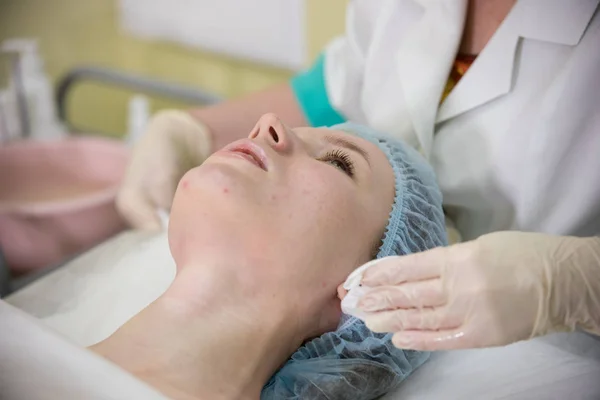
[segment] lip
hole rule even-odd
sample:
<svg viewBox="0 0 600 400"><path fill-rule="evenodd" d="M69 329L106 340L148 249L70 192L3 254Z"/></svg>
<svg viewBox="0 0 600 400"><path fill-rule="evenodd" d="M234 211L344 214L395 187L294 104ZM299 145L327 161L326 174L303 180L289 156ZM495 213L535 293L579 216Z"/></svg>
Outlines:
<svg viewBox="0 0 600 400"><path fill-rule="evenodd" d="M231 153L252 163L265 171L268 171L267 164L268 166L268 159L263 149L255 143L249 139L245 139L240 141L237 141L225 147L222 151L224 152Z"/></svg>

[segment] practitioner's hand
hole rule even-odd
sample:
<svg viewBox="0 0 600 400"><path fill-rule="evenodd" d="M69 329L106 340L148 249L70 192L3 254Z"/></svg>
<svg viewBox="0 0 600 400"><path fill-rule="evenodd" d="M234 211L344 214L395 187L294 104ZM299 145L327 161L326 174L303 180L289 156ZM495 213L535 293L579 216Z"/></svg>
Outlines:
<svg viewBox="0 0 600 400"><path fill-rule="evenodd" d="M144 134L134 148L131 160L122 185L117 196L116 205L122 216L129 222L131 226L138 229L157 230L161 229L161 221L157 212L158 209L170 210L171 205L178 182L185 173L190 169L201 164L209 156L211 149L211 143L209 131L202 123L185 112L174 110L160 111L151 119Z"/></svg>
<svg viewBox="0 0 600 400"><path fill-rule="evenodd" d="M510 232L500 232L483 236L475 241L407 256L386 258L365 271L361 284L369 289L358 302L358 309L368 313L364 321L370 329L377 332L394 332L394 344L401 348L421 350L435 350L482 347L503 345L556 331L572 331L576 326L600 334L600 239L550 236L542 234Z"/></svg>

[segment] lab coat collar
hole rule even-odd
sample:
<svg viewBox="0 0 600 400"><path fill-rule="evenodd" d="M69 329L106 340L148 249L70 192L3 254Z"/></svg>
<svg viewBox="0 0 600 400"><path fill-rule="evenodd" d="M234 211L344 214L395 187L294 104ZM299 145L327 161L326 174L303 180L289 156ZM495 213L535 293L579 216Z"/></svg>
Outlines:
<svg viewBox="0 0 600 400"><path fill-rule="evenodd" d="M598 7L600 0L518 0L505 20L464 77L440 106L440 100L461 41L468 0L411 0L424 10L422 16L409 30L399 46L395 56L396 66L407 113L423 154L428 157L432 147L435 124L448 120L506 94L511 90L517 46L521 38L540 40L566 45L576 45L580 40L595 11Z"/></svg>
<svg viewBox="0 0 600 400"><path fill-rule="evenodd" d="M595 11L600 4L600 0L519 0L488 44L478 57L467 73L441 105L438 112L436 122L442 122L482 105L507 93L511 90L516 63L515 56L520 38L551 42L564 45L577 45L582 37Z"/></svg>

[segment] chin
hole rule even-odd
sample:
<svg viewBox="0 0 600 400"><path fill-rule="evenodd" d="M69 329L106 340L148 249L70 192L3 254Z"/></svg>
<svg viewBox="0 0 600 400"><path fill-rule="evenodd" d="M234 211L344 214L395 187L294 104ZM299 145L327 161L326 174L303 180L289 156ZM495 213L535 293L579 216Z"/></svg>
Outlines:
<svg viewBox="0 0 600 400"><path fill-rule="evenodd" d="M214 198L222 198L241 197L247 199L256 198L257 190L260 186L261 180L242 162L236 160L220 162L218 162L214 162L206 163L201 166L188 171L184 176L181 181L177 191L182 194L186 193L191 196L200 195L204 196L207 195Z"/></svg>

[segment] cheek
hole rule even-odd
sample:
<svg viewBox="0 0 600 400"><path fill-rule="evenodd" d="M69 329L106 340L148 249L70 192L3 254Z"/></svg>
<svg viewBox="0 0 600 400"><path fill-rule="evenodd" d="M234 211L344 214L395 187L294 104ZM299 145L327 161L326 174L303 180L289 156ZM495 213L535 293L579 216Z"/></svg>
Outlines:
<svg viewBox="0 0 600 400"><path fill-rule="evenodd" d="M294 206L289 208L294 211L291 218L300 219L311 224L318 224L319 232L327 232L331 234L338 234L342 232L348 232L357 228L364 213L361 201L361 197L358 187L347 176L333 168L325 165L317 165L316 167L299 169L299 174L291 181L296 182L296 186L291 190L294 194L294 198L288 198L288 201L293 202Z"/></svg>

